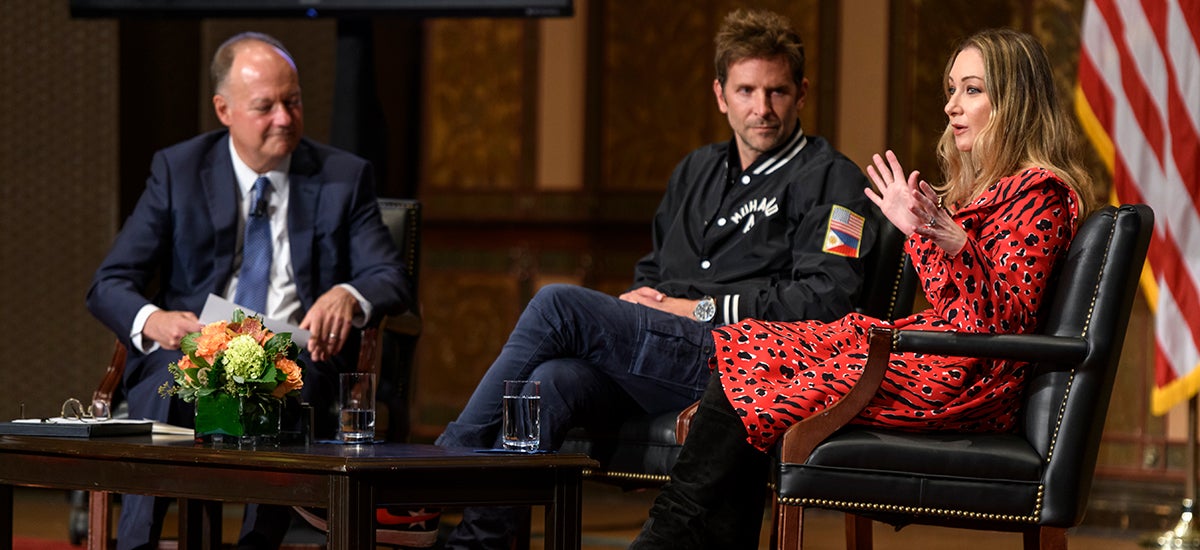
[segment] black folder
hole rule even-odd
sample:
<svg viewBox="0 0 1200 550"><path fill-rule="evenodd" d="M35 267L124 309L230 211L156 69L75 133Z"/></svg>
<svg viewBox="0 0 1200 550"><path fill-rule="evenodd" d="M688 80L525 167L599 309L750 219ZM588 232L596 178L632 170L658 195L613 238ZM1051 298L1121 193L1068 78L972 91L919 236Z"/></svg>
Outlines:
<svg viewBox="0 0 1200 550"><path fill-rule="evenodd" d="M109 436L147 435L151 433L153 422L149 421L136 421L120 419L101 421L83 421L58 418L49 419L26 419L8 422L0 422L0 435L25 435L87 438Z"/></svg>

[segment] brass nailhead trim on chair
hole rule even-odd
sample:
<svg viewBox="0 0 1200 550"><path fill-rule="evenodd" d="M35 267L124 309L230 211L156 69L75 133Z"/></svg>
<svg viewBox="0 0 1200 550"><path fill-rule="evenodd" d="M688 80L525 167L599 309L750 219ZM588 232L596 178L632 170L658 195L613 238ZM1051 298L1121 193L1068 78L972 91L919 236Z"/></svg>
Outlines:
<svg viewBox="0 0 1200 550"><path fill-rule="evenodd" d="M606 479L612 479L631 480L645 482L651 482L666 483L670 479L668 475L623 472L618 472L584 469L582 471L583 477L597 480Z"/></svg>
<svg viewBox="0 0 1200 550"><path fill-rule="evenodd" d="M1073 368L1065 390L1063 398L1046 458L1047 464L1053 456L1066 406L1074 381L1075 369ZM1099 289L1100 281L1097 280L1092 295L1081 335L1081 339L1086 337L1090 328L1090 322L1093 316ZM1105 254L1102 261L1102 265L1108 266L1108 256L1111 249L1111 243L1112 239L1115 234L1116 220L1114 219L1105 249Z"/></svg>
<svg viewBox="0 0 1200 550"><path fill-rule="evenodd" d="M889 301L888 315L890 316L894 315L900 286L904 274L905 266L905 261L902 256L899 268L896 272L894 278ZM907 254L902 248L901 254Z"/></svg>
<svg viewBox="0 0 1200 550"><path fill-rule="evenodd" d="M1038 510L1034 515L1017 515L987 514L983 513L922 507L915 507L819 499L801 498L779 498L780 504L788 506L814 507L847 511L895 513L913 515L933 515L954 518L1036 524L1038 520L1037 512L1040 512L1040 498L1041 490L1039 487Z"/></svg>
<svg viewBox="0 0 1200 550"><path fill-rule="evenodd" d="M406 220L410 226L407 231L408 237L408 254L406 260L406 265L409 277L413 276L417 268L415 258L417 246L416 241L419 222L416 218L417 214L417 206L413 204L404 204L404 208L408 211L406 215Z"/></svg>

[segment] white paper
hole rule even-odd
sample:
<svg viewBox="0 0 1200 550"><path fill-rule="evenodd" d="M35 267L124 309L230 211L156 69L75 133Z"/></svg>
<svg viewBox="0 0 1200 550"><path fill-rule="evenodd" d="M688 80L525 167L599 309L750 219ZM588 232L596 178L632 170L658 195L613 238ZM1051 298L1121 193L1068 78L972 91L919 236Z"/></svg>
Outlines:
<svg viewBox="0 0 1200 550"><path fill-rule="evenodd" d="M205 325L215 322L231 320L234 309L240 309L249 317L259 313L248 308L238 305L219 296L210 293L200 316L199 322ZM263 315L263 324L274 333L291 333L291 339L302 349L306 347L311 332L302 329L283 320L269 318Z"/></svg>
<svg viewBox="0 0 1200 550"><path fill-rule="evenodd" d="M152 433L156 435L171 435L194 436L194 429L182 427L155 421L152 425Z"/></svg>

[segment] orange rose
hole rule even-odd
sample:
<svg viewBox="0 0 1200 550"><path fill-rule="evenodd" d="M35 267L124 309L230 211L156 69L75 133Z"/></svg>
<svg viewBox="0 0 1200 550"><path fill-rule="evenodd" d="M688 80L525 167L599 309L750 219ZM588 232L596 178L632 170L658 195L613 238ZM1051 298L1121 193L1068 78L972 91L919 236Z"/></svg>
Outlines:
<svg viewBox="0 0 1200 550"><path fill-rule="evenodd" d="M226 345L231 339L230 331L227 330L229 324L224 321L215 322L203 327L200 335L197 339L197 355L203 357L211 363L216 354L223 350Z"/></svg>
<svg viewBox="0 0 1200 550"><path fill-rule="evenodd" d="M185 355L176 362L176 366L180 369L188 385L193 386L197 386L199 385L198 381L189 374L186 370L197 368L190 360L188 356Z"/></svg>
<svg viewBox="0 0 1200 550"><path fill-rule="evenodd" d="M281 358L276 360L275 367L282 372L286 374L287 378L276 387L272 394L275 398L281 398L291 391L299 389L303 387L302 372L298 364L291 360L286 358Z"/></svg>

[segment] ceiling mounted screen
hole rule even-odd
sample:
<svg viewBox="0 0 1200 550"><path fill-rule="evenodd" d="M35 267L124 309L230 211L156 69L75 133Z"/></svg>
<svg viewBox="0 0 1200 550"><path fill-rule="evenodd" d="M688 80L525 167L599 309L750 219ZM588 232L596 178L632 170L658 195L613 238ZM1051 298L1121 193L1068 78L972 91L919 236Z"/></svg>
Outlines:
<svg viewBox="0 0 1200 550"><path fill-rule="evenodd" d="M157 17L333 17L357 15L399 15L459 17L499 16L504 17L554 17L573 15L573 0L70 0L71 14L77 17L127 17L134 16Z"/></svg>

